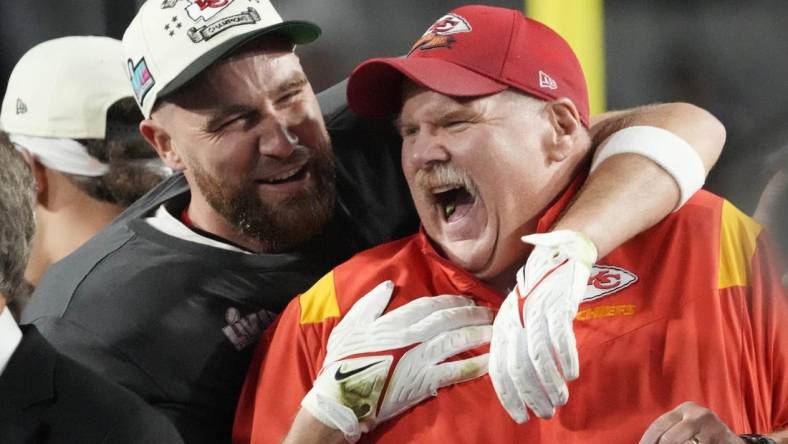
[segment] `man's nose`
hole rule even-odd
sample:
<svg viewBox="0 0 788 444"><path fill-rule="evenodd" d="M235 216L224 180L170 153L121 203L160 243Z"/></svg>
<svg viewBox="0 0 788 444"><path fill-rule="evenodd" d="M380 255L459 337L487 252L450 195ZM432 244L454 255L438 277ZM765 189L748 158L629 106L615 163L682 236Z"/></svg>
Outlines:
<svg viewBox="0 0 788 444"><path fill-rule="evenodd" d="M260 153L266 156L284 158L289 157L293 152L299 141L298 137L283 119L271 119L270 123L260 136L258 144Z"/></svg>
<svg viewBox="0 0 788 444"><path fill-rule="evenodd" d="M446 145L444 139L439 132L425 128L420 130L418 134L413 136L408 150L406 146L407 160L416 169L421 169L428 168L436 164L449 161L451 157Z"/></svg>

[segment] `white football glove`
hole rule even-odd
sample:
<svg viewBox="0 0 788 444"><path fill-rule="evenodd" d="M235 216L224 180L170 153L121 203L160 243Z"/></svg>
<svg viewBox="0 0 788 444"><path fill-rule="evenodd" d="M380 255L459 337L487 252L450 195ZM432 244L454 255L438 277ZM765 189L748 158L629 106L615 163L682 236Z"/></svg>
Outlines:
<svg viewBox="0 0 788 444"><path fill-rule="evenodd" d="M584 234L567 230L560 230L548 233L525 236L522 240L535 246L526 263L517 273L517 285L508 295L495 318L490 353L489 372L495 390L502 405L517 423L528 421L527 406L540 418L552 417L556 408L565 404L568 399L567 382L579 377L579 364L573 327L573 321L587 285L591 268L597 257L596 247Z"/></svg>
<svg viewBox="0 0 788 444"><path fill-rule="evenodd" d="M488 354L467 359L441 363L450 357L490 342L492 313L488 308L475 306L471 298L449 295L420 298L381 316L390 300L394 287L392 281L385 281L356 302L330 334L327 346L327 354L320 373L302 404L314 417L330 427L340 430L350 442L355 442L361 434L370 431L379 423L397 415L428 397L436 395L438 388L473 379L487 373Z"/></svg>

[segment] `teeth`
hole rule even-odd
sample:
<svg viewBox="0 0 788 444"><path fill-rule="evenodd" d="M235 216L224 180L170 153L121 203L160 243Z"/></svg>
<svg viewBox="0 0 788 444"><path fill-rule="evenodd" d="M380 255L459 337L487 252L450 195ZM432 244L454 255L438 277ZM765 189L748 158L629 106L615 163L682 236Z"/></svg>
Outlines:
<svg viewBox="0 0 788 444"><path fill-rule="evenodd" d="M458 189L462 187L462 185L445 185L438 187L431 190L432 194L438 194L446 192L451 190Z"/></svg>
<svg viewBox="0 0 788 444"><path fill-rule="evenodd" d="M272 182L284 180L294 176L296 174L300 171L300 167L295 169L291 170L282 174L281 175L265 179L266 182Z"/></svg>
<svg viewBox="0 0 788 444"><path fill-rule="evenodd" d="M456 205L453 203L448 203L444 208L444 212L445 216L447 219L454 213L456 209Z"/></svg>

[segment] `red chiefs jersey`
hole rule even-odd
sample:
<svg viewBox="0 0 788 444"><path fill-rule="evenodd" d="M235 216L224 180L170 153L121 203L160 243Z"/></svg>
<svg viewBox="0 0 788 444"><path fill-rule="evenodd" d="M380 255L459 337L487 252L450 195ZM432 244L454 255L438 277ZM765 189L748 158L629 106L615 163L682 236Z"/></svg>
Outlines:
<svg viewBox="0 0 788 444"><path fill-rule="evenodd" d="M580 379L569 383L570 399L549 421L533 417L521 426L515 423L500 405L488 376L439 390L437 396L378 426L361 440L388 443L419 442L636 443L650 424L661 415L687 400L711 408L735 433L767 432L788 427L788 300L779 281L778 264L767 247L760 227L725 200L701 191L679 211L609 254L595 266L574 325L580 359ZM279 320L274 336L268 336L259 347L238 406L234 442L278 443L288 431L303 398L321 369L329 334L353 303L383 280L392 280L397 286L388 311L424 295L454 294L471 295L479 305L497 308L505 297L438 255L423 232L358 254L332 271L290 304ZM571 189L541 218L540 230L550 227L574 193ZM482 353L487 349L463 353L460 358Z"/></svg>

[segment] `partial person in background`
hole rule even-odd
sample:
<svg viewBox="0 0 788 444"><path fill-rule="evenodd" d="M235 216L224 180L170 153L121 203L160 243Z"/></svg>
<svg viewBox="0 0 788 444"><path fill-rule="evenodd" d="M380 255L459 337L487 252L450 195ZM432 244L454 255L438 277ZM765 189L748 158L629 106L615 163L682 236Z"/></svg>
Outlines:
<svg viewBox="0 0 788 444"><path fill-rule="evenodd" d="M267 0L194 3L153 0L144 3L124 35L127 75L145 119L139 129L176 174L134 204L103 231L47 272L21 319L34 324L61 351L127 387L171 417L187 442L229 442L235 409L256 341L286 304L334 266L361 250L417 231L417 218L401 172L400 139L387 120L359 119L346 107L344 83L321 94L318 102L293 47L318 38L320 28L306 21L284 21ZM588 182L602 186L580 196L563 220L568 227L588 232L603 250L644 229L669 213L678 203L676 180L644 156L622 154L608 159ZM600 139L625 126L653 124L705 135L697 149L710 167L721 150L720 125L711 115L694 107L668 105L620 113L596 126ZM705 169L691 148L675 157L696 159L697 187L702 181ZM632 212L622 218L623 206Z"/></svg>
<svg viewBox="0 0 788 444"><path fill-rule="evenodd" d="M771 178L762 194L753 217L767 228L780 248L784 269L782 281L784 287L788 287L788 271L785 267L788 256L788 146L769 156L765 169L771 173Z"/></svg>
<svg viewBox="0 0 788 444"><path fill-rule="evenodd" d="M35 229L34 204L34 185L30 167L5 136L0 134L0 442L7 444L37 443L42 444L67 443L96 444L103 443L176 444L182 442L171 423L164 417L131 393L56 352L32 325L18 328L7 307L21 284Z"/></svg>
<svg viewBox="0 0 788 444"><path fill-rule="evenodd" d="M617 248L597 251L587 237L560 228L567 207L588 183L588 175L606 152L632 146L633 134L648 135L662 146L685 146L688 142L656 128L629 128L612 135L594 155L584 74L570 46L549 28L512 9L473 5L459 8L440 18L415 44L407 57L372 59L356 67L347 84L350 109L365 117L396 116L402 139L402 167L423 226L418 234L362 252L337 267L287 306L274 328L273 337L262 343L239 406L238 442L267 443L343 442L417 443L625 443L658 444L770 442L768 437L738 434L779 432L788 426L788 299L777 282L770 247L760 227L726 201L703 190L694 194L682 208ZM486 363L487 350L460 339L448 345L424 336L422 317L399 314L428 295L461 294L496 312L489 349L489 377L475 378ZM472 318L472 311L462 306L441 319L458 325ZM531 338L546 328L555 342L537 346L534 360ZM528 310L533 304L559 316L547 325ZM561 355L563 341L576 345L580 361ZM580 293L563 293L555 282L575 281ZM544 367L555 365L558 375L542 378ZM563 386L561 376L579 373L579 379ZM468 381L440 390L448 381ZM445 305L444 297L433 297L435 305ZM703 136L687 132L688 141Z"/></svg>
<svg viewBox="0 0 788 444"><path fill-rule="evenodd" d="M0 115L0 125L31 166L36 181L36 213L38 225L30 261L25 276L28 284L37 285L49 266L69 254L109 223L126 207L165 177L165 169L155 153L138 134L137 127L142 118L134 102L121 61L122 47L120 41L105 37L83 37L61 38L41 43L30 50L19 60L10 77Z"/></svg>

